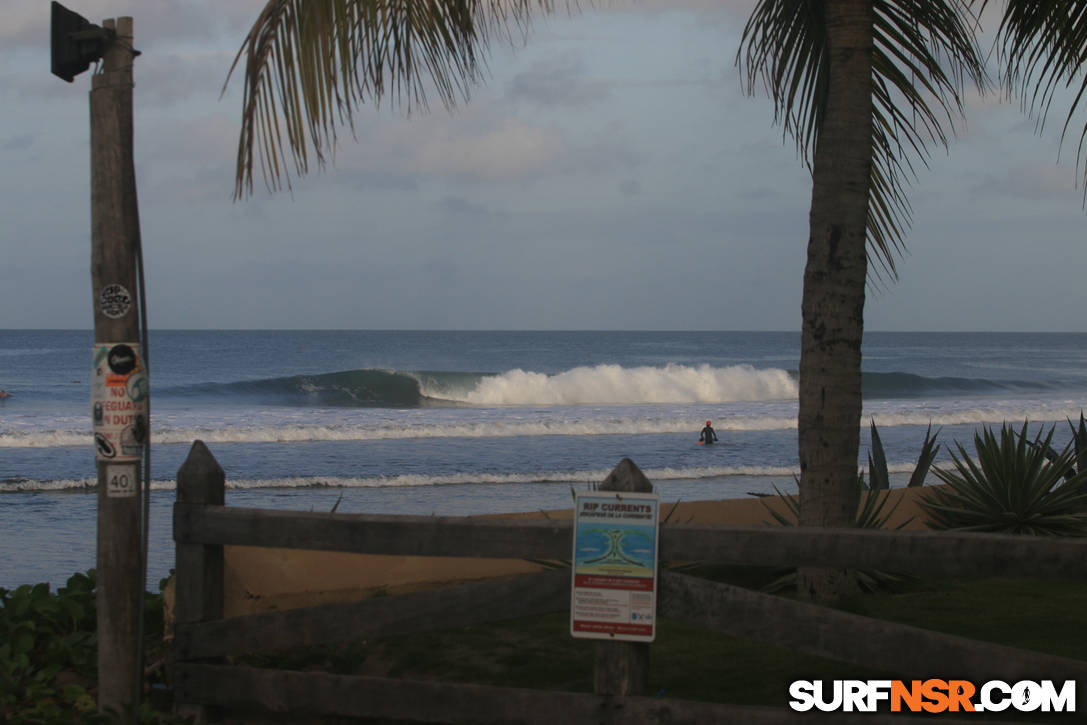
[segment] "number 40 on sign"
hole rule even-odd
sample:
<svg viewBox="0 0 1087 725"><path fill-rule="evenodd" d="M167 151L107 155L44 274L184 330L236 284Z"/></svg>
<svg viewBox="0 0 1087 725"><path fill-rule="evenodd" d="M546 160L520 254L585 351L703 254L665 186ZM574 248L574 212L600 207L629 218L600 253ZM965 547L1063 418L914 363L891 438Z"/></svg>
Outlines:
<svg viewBox="0 0 1087 725"><path fill-rule="evenodd" d="M127 465L113 464L106 466L107 498L124 498L137 496L137 484L136 465Z"/></svg>

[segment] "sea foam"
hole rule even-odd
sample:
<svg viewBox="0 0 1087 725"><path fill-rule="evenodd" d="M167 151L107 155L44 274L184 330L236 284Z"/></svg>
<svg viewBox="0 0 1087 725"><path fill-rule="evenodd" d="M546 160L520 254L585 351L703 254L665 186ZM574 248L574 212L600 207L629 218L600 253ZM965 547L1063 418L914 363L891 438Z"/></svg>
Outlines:
<svg viewBox="0 0 1087 725"><path fill-rule="evenodd" d="M717 403L793 399L797 394L796 380L785 371L778 369L760 370L748 365L732 366L721 368L708 365L692 366L670 364L662 367L625 367L617 365L599 365L592 367L579 367L554 375L549 375L517 369L484 378L460 400L475 405L574 405L597 404ZM424 388L423 393L429 397L440 397L440 393L430 393Z"/></svg>

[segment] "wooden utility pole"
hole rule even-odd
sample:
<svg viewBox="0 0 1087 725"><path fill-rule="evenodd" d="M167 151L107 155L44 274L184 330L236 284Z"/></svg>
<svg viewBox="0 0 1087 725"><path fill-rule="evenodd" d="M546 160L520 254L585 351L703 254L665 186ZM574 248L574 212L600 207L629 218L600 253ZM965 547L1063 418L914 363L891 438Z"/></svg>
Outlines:
<svg viewBox="0 0 1087 725"><path fill-rule="evenodd" d="M137 265L139 234L133 154L133 18L125 17L103 22L103 27L117 34L104 48L101 72L93 75L90 95L92 288L94 308L94 356L92 390L98 488L97 546L97 580L98 700L100 709L113 708L121 711L138 702L142 685L140 634L140 605L144 589L141 537L141 457L149 431L147 416L147 369L140 339L139 283Z"/></svg>

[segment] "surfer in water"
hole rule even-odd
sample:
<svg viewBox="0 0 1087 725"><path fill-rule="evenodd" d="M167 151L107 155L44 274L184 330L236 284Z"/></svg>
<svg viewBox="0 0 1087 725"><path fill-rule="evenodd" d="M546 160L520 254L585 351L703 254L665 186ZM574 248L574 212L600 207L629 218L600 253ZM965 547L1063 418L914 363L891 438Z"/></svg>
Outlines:
<svg viewBox="0 0 1087 725"><path fill-rule="evenodd" d="M706 425L701 432L699 442L701 444L711 444L717 441L718 438L712 426L711 421L706 421Z"/></svg>

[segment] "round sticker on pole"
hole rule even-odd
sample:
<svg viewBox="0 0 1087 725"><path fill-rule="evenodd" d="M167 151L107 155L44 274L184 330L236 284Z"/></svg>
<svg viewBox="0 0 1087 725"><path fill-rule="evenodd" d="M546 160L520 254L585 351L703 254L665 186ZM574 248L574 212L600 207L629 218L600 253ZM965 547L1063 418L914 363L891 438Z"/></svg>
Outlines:
<svg viewBox="0 0 1087 725"><path fill-rule="evenodd" d="M99 310L105 316L112 319L119 319L127 314L132 305L132 297L126 288L122 284L112 283L103 287L99 295Z"/></svg>

